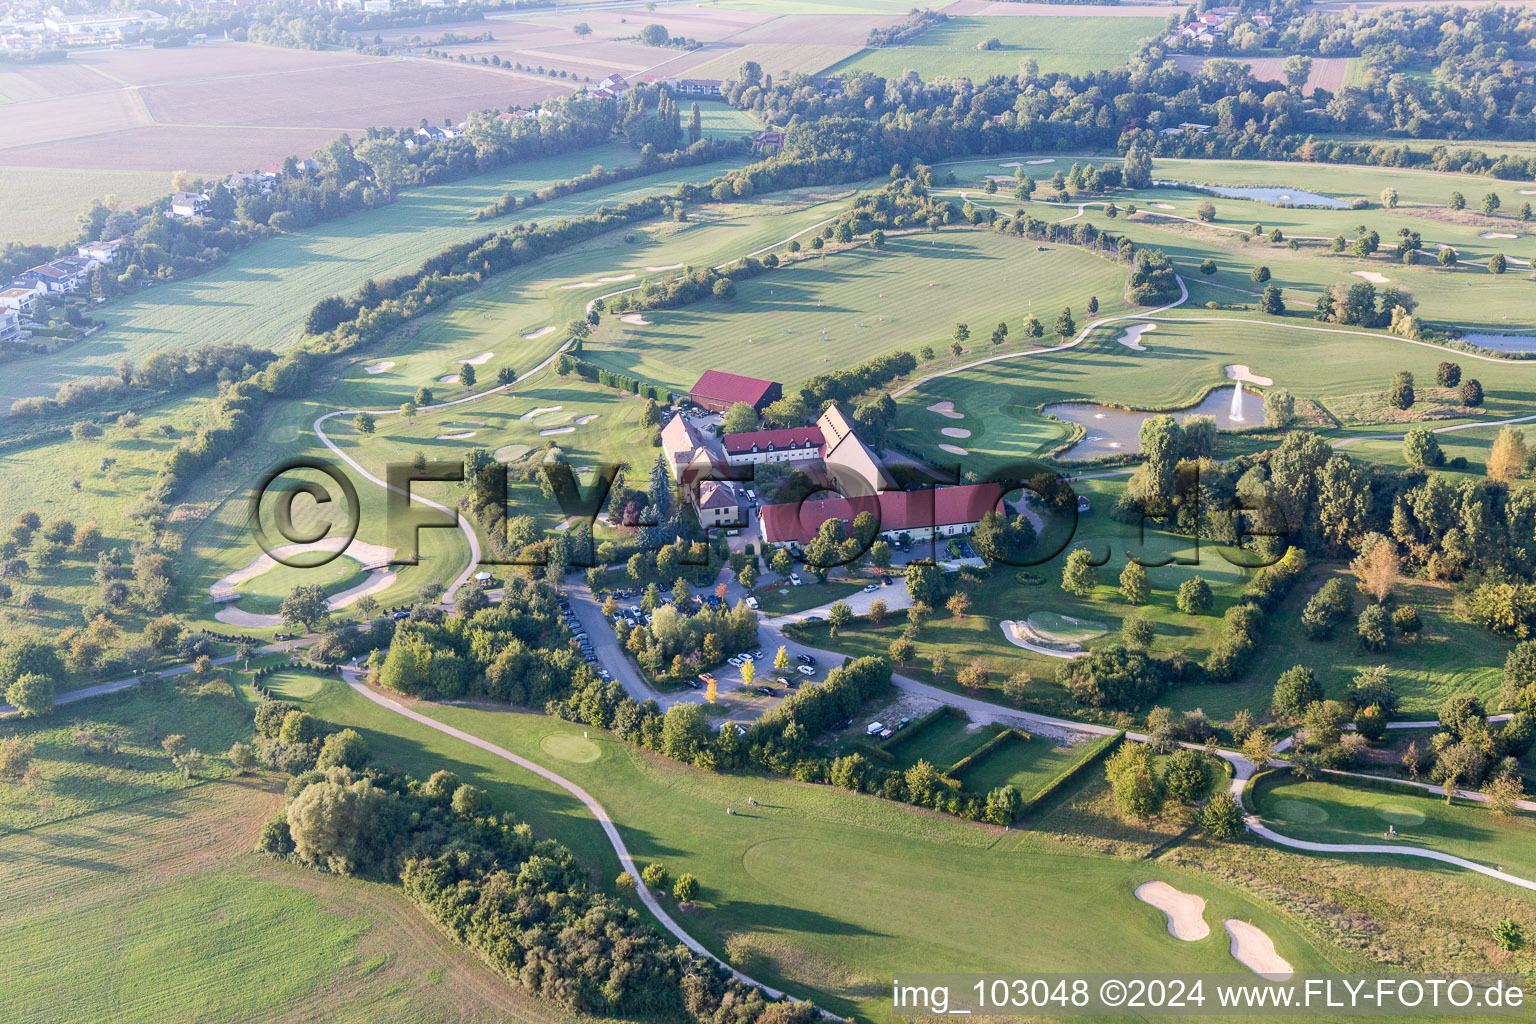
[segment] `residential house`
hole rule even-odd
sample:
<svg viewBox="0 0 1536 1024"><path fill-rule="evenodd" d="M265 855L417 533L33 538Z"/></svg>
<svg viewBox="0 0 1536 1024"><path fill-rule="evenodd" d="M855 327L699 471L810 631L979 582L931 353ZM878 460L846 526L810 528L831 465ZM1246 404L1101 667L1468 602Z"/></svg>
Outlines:
<svg viewBox="0 0 1536 1024"><path fill-rule="evenodd" d="M743 504L735 488L729 483L711 480L702 482L698 487L694 503L700 523L704 528L742 526L746 518Z"/></svg>
<svg viewBox="0 0 1536 1024"><path fill-rule="evenodd" d="M119 237L115 239L88 243L77 248L77 257L88 259L100 264L107 265L115 263L121 254L128 246L128 239Z"/></svg>
<svg viewBox="0 0 1536 1024"><path fill-rule="evenodd" d="M140 29L152 27L162 27L168 24L168 18L153 11L137 10L93 14L89 13L65 14L54 8L43 19L43 23L48 31L67 36L86 36L91 37L103 35L118 36L124 29Z"/></svg>
<svg viewBox="0 0 1536 1024"><path fill-rule="evenodd" d="M597 90L606 90L614 95L620 95L630 87L623 76L617 73L611 73L603 78L598 84Z"/></svg>
<svg viewBox="0 0 1536 1024"><path fill-rule="evenodd" d="M75 292L86 279L90 269L94 264L89 260L78 257L70 257L35 266L18 275L18 282L24 285L29 284L40 285L47 293L56 294Z"/></svg>
<svg viewBox="0 0 1536 1024"><path fill-rule="evenodd" d="M0 309L0 342L13 341L19 338L21 331L19 314L15 311L10 309Z"/></svg>
<svg viewBox="0 0 1536 1024"><path fill-rule="evenodd" d="M782 387L779 383L711 369L706 371L689 391L689 398L702 408L722 413L738 402L748 404L760 413L770 404L783 397Z"/></svg>
<svg viewBox="0 0 1536 1024"><path fill-rule="evenodd" d="M667 81L668 86L672 88L677 94L689 96L720 96L722 92L723 81L714 79L676 79Z"/></svg>
<svg viewBox="0 0 1536 1024"><path fill-rule="evenodd" d="M234 172L226 180L225 185L232 193L253 193L258 192L264 194L270 193L275 187L277 182L277 175L271 172Z"/></svg>
<svg viewBox="0 0 1536 1024"><path fill-rule="evenodd" d="M200 217L206 214L209 206L209 200L207 196L200 194L185 192L176 192L172 198L170 212L171 217L184 218Z"/></svg>
<svg viewBox="0 0 1536 1024"><path fill-rule="evenodd" d="M782 149L785 137L784 132L774 129L767 129L754 134L751 143L752 150L756 153L771 155L778 152Z"/></svg>
<svg viewBox="0 0 1536 1024"><path fill-rule="evenodd" d="M25 285L13 285L0 290L0 310L30 317L38 297L46 291L43 285L35 283Z"/></svg>
<svg viewBox="0 0 1536 1024"><path fill-rule="evenodd" d="M689 482L707 478L715 474L716 469L724 464L714 447L683 414L675 414L663 427L659 435L664 457L672 476L680 482Z"/></svg>

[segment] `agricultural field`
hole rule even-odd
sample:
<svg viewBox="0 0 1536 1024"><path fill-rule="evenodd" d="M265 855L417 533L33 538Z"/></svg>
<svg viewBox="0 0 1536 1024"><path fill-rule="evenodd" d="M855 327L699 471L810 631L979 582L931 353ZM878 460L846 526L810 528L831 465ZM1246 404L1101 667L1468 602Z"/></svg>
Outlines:
<svg viewBox="0 0 1536 1024"><path fill-rule="evenodd" d="M70 170L58 168L0 167L0 194L14 196L27 195L27 203L0 203L0 241L53 244L72 235L77 229L77 217L92 200L115 195L125 207L145 203L169 191L169 176L157 171Z"/></svg>
<svg viewBox="0 0 1536 1024"><path fill-rule="evenodd" d="M528 1024L584 1024L586 1019L516 993L416 911L397 891L270 860L250 850L260 823L282 800L277 781L245 779L208 784L0 838L0 881L8 895L9 953L15 968L0 985L8 1020L28 1024L97 1019L108 1005L115 1021L148 1022L195 1017L211 1021L273 1020L315 1014L339 1022L395 1021L428 1024L451 1012L459 1020L482 1022L514 1020ZM64 964L57 954L65 945L71 952Z"/></svg>
<svg viewBox="0 0 1536 1024"><path fill-rule="evenodd" d="M1081 73L1124 62L1143 39L1160 32L1164 18L1122 18L1040 17L1018 18L951 17L947 22L928 29L907 44L865 50L829 68L830 73L857 71L873 73L889 79L900 78L908 69L917 71L925 81L940 76L966 76L978 81L994 74L1017 74L1023 60L1035 60L1040 71ZM999 47L979 50L980 43L996 38Z"/></svg>
<svg viewBox="0 0 1536 1024"><path fill-rule="evenodd" d="M214 43L185 48L102 50L76 56L66 68L45 65L8 72L0 89L15 101L0 108L0 164L71 170L191 171L216 175L277 163L293 152L305 156L343 132L358 133L370 126L415 124L424 117L436 124L446 117L457 123L473 110L529 104L572 91L574 83L503 69L430 60L371 57L337 51L290 50L237 43Z"/></svg>

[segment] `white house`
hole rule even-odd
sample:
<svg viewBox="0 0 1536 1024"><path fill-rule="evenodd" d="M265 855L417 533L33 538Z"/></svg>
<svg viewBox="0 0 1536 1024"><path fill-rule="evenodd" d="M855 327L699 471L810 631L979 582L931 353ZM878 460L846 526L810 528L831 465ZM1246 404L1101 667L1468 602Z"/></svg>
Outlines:
<svg viewBox="0 0 1536 1024"><path fill-rule="evenodd" d="M59 294L77 291L86 279L94 262L78 257L66 257L31 268L19 275L18 279L23 287L29 284L39 286L48 293Z"/></svg>
<svg viewBox="0 0 1536 1024"><path fill-rule="evenodd" d="M113 240L92 242L77 247L77 256L105 265L115 263L122 251L128 245L127 238L118 238Z"/></svg>
<svg viewBox="0 0 1536 1024"><path fill-rule="evenodd" d="M0 313L0 342L16 340L21 333L20 324L20 317L16 311L4 308Z"/></svg>
<svg viewBox="0 0 1536 1024"><path fill-rule="evenodd" d="M191 218L205 215L208 209L209 201L205 195L185 192L178 192L173 195L170 210L171 216L179 218Z"/></svg>
<svg viewBox="0 0 1536 1024"><path fill-rule="evenodd" d="M45 286L35 283L25 285L15 284L0 291L0 310L28 316L32 313L37 298L46 291Z"/></svg>
<svg viewBox="0 0 1536 1024"><path fill-rule="evenodd" d="M741 525L744 520L742 503L734 487L727 483L718 481L702 481L697 489L696 508L701 525L708 527L725 527Z"/></svg>

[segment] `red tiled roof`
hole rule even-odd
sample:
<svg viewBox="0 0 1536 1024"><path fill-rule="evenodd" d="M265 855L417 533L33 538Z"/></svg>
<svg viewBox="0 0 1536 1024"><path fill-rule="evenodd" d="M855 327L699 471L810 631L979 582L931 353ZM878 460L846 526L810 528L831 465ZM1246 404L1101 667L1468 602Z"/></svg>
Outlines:
<svg viewBox="0 0 1536 1024"><path fill-rule="evenodd" d="M823 432L816 426L729 434L723 436L723 443L727 456L748 453L755 449L761 452L794 449L820 448L824 441Z"/></svg>
<svg viewBox="0 0 1536 1024"><path fill-rule="evenodd" d="M978 522L987 511L997 508L1002 494L1001 484L990 483L908 491L883 491L877 497L835 498L809 500L801 504L788 503L763 506L759 512L769 542L797 541L804 544L813 540L823 522L835 518L851 522L860 511L878 512L880 532L902 532Z"/></svg>
<svg viewBox="0 0 1536 1024"><path fill-rule="evenodd" d="M733 488L725 484L714 481L705 481L700 486L698 496L698 503L701 508L708 508L739 507L740 503Z"/></svg>
<svg viewBox="0 0 1536 1024"><path fill-rule="evenodd" d="M755 406L763 397L773 382L712 369L705 371L690 391L691 395L719 402L734 403L739 402Z"/></svg>

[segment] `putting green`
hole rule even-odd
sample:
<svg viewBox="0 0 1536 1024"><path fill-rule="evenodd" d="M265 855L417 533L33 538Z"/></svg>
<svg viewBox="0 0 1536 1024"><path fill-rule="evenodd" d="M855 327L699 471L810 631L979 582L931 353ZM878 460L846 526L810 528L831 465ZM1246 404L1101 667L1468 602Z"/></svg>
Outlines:
<svg viewBox="0 0 1536 1024"><path fill-rule="evenodd" d="M290 672L277 675L268 687L278 699L307 699L319 693L324 683L324 677L306 672Z"/></svg>
<svg viewBox="0 0 1536 1024"><path fill-rule="evenodd" d="M1039 611L1031 613L1025 621L1033 631L1045 637L1072 642L1078 642L1100 636L1108 631L1108 627L1098 621L1062 615L1054 612Z"/></svg>
<svg viewBox="0 0 1536 1024"><path fill-rule="evenodd" d="M496 449L494 456L498 461L509 462L522 457L532 450L530 446L525 444L509 444Z"/></svg>
<svg viewBox="0 0 1536 1024"><path fill-rule="evenodd" d="M1300 799L1282 799L1275 804L1275 810L1279 816L1286 820L1300 823L1317 824L1327 821L1329 817L1327 810L1316 802Z"/></svg>
<svg viewBox="0 0 1536 1024"><path fill-rule="evenodd" d="M602 751L595 743L584 737L558 733L545 736L540 741L540 749L553 756L572 763L588 763L598 760Z"/></svg>
<svg viewBox="0 0 1536 1024"><path fill-rule="evenodd" d="M1427 816L1422 812L1408 805L1397 803L1384 803L1376 806L1375 810L1377 815L1390 824L1400 826L1408 826L1424 824Z"/></svg>

